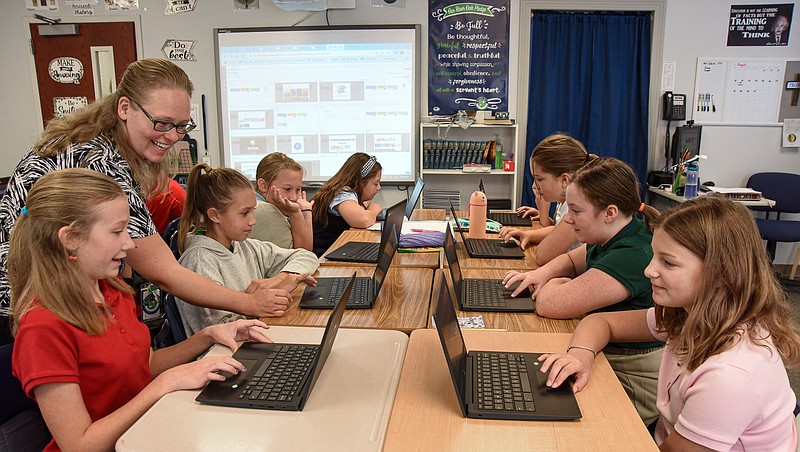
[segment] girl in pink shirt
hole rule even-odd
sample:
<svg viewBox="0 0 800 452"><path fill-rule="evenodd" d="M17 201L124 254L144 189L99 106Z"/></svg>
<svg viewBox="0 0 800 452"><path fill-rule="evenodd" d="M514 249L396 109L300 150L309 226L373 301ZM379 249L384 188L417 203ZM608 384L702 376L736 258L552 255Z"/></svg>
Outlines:
<svg viewBox="0 0 800 452"><path fill-rule="evenodd" d="M797 399L790 387L784 366L800 367L800 336L791 318L785 293L776 279L753 218L746 208L734 202L712 197L702 197L685 203L655 220L652 245L654 257L644 272L653 285L654 309L593 314L581 321L565 354L542 355L542 372L549 372L547 385L556 387L573 374L576 393L589 384L594 356L610 341L645 341L659 339L667 342L660 367L657 400L660 415L654 437L662 451L682 450L759 450L782 451L795 450L797 442L793 411Z"/></svg>

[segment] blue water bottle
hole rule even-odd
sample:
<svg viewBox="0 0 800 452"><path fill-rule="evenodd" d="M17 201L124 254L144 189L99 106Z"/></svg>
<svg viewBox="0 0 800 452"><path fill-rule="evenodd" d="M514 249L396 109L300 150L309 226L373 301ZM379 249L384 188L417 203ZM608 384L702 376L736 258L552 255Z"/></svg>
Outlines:
<svg viewBox="0 0 800 452"><path fill-rule="evenodd" d="M686 175L686 182L684 192L684 199L691 199L696 198L698 193L699 173L699 169L696 161L691 163L687 166Z"/></svg>

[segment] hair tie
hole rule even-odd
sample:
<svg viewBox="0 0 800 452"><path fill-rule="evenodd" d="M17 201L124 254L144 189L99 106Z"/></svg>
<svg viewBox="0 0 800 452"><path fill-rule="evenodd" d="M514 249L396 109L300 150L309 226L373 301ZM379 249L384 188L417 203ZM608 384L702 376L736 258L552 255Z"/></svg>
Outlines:
<svg viewBox="0 0 800 452"><path fill-rule="evenodd" d="M645 207L645 203L641 203L638 209L638 212L641 213L643 212Z"/></svg>
<svg viewBox="0 0 800 452"><path fill-rule="evenodd" d="M584 161L584 165L590 162L591 158L591 154L587 152Z"/></svg>
<svg viewBox="0 0 800 452"><path fill-rule="evenodd" d="M28 210L24 205L21 209L21 212L22 214L27 216L28 214Z"/></svg>
<svg viewBox="0 0 800 452"><path fill-rule="evenodd" d="M361 178L365 178L368 175L375 165L376 161L377 163L377 158L374 156L370 156L370 157L364 164L361 170Z"/></svg>

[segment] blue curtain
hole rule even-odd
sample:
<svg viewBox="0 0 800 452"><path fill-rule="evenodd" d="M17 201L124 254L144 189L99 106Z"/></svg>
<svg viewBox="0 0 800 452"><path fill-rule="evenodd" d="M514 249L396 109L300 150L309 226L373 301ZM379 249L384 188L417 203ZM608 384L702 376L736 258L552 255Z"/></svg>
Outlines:
<svg viewBox="0 0 800 452"><path fill-rule="evenodd" d="M619 158L632 166L641 182L646 179L648 154L647 142L648 102L650 77L651 12L589 13L535 11L531 18L530 71L523 204L532 206L534 201L529 163L531 153L540 140L554 132L564 132L581 141L594 154Z"/></svg>

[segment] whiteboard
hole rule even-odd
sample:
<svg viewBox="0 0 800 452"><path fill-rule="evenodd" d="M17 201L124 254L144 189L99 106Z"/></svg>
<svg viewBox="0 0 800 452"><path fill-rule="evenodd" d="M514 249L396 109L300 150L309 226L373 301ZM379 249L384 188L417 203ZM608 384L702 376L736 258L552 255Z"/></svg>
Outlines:
<svg viewBox="0 0 800 452"><path fill-rule="evenodd" d="M702 58L698 58L694 96L691 111L693 120L698 123L777 123L782 90L785 60L765 60L722 58Z"/></svg>

